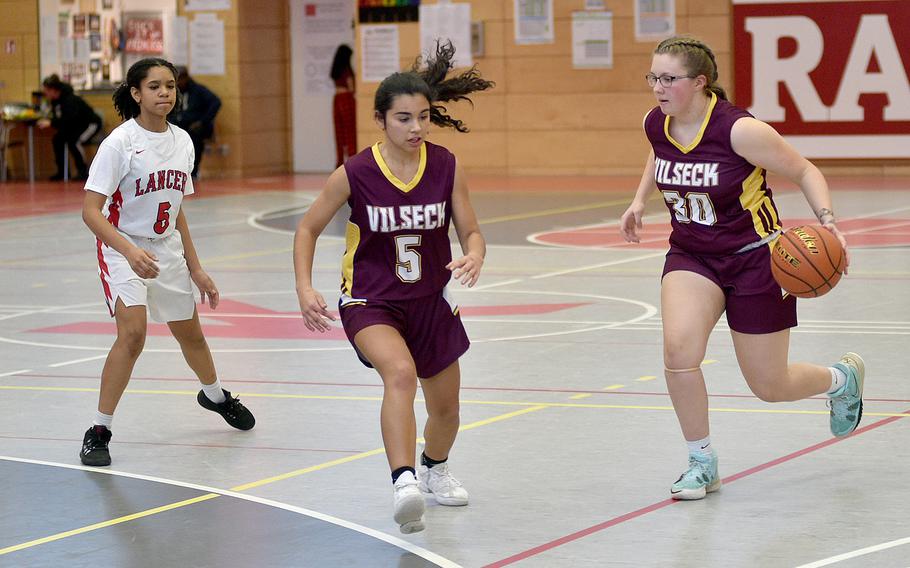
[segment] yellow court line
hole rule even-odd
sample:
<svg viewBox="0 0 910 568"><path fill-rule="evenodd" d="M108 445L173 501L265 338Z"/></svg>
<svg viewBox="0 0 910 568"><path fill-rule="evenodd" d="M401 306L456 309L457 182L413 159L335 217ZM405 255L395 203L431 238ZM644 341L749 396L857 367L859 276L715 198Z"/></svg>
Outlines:
<svg viewBox="0 0 910 568"><path fill-rule="evenodd" d="M631 405L584 403L517 401L485 400L467 400L461 399L460 404L466 405L515 406L531 407L530 410L536 410L537 405L543 408L557 407L566 408L618 409L633 410L674 410L671 405ZM277 394L235 392L236 395L251 398L277 398L307 400L368 401L382 401L381 397ZM710 411L715 412L781 414L819 414L829 415L829 410L797 410L791 409L710 407ZM40 387L0 385L0 390L32 390L36 391L97 392L97 388L57 387ZM156 390L133 390L129 389L125 392L144 394L196 395L198 391ZM864 416L892 417L910 417L907 413L899 412L869 412L864 410ZM424 402L424 399L417 398L414 402Z"/></svg>
<svg viewBox="0 0 910 568"><path fill-rule="evenodd" d="M79 528L4 548L0 550L0 556L9 553L69 537L145 517L219 497L219 495L214 493L209 493L204 495L178 502L139 512Z"/></svg>
<svg viewBox="0 0 910 568"><path fill-rule="evenodd" d="M187 506L221 496L213 492L194 498L135 513L114 519L79 528L4 548L0 550L0 556L9 553L99 529ZM238 492L328 468L338 465L384 453L384 448L379 448L342 458L249 483L233 487L232 491ZM545 406L537 405L474 422L460 427L458 431L464 431L487 425L546 408ZM421 437L418 442L424 441Z"/></svg>
<svg viewBox="0 0 910 568"><path fill-rule="evenodd" d="M379 448L349 456L282 474L231 488L231 490L239 492L317 471L338 465L384 453L384 448ZM478 421L459 427L459 432L468 430L494 423L545 408L542 404L535 406ZM418 438L417 442L423 442L424 438Z"/></svg>

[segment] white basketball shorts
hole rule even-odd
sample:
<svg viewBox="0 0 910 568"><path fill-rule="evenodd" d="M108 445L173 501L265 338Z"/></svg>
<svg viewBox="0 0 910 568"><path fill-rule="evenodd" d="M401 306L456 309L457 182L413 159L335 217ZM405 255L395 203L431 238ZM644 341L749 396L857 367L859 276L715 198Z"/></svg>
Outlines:
<svg viewBox="0 0 910 568"><path fill-rule="evenodd" d="M146 305L153 320L160 322L181 321L191 319L196 308L192 282L184 256L184 249L179 231L174 231L170 236L154 239L135 237L120 233L126 239L158 258L159 275L155 278L145 279L136 275L123 255L96 239L99 264L99 271L106 302L113 318L118 298L128 307L139 305Z"/></svg>

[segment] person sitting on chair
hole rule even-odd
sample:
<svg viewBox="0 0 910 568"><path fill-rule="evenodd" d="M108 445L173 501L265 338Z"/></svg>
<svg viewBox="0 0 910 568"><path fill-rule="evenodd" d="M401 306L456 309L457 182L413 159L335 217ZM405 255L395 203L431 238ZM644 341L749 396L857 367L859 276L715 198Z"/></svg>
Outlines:
<svg viewBox="0 0 910 568"><path fill-rule="evenodd" d="M57 171L50 179L54 181L64 180L65 147L68 147L76 166L76 175L74 179L87 180L88 170L81 147L98 133L102 126L102 119L82 98L75 94L72 86L59 78L55 73L43 80L43 93L51 105L51 118L38 121L39 128L53 127L57 130L52 141L55 155Z"/></svg>
<svg viewBox="0 0 910 568"><path fill-rule="evenodd" d="M168 119L173 124L187 131L191 138L195 153L194 167L191 176L196 179L204 147L204 141L212 137L214 128L214 119L221 106L221 99L206 87L194 81L189 75L186 67L178 66L177 84L181 97Z"/></svg>

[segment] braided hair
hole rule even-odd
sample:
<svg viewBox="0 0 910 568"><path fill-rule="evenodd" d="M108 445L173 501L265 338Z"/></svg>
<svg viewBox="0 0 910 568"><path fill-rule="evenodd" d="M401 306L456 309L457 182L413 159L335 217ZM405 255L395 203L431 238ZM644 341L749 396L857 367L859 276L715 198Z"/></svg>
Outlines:
<svg viewBox="0 0 910 568"><path fill-rule="evenodd" d="M718 78L717 64L714 53L705 43L691 37L675 36L660 42L654 52L656 54L667 54L681 57L689 73L694 76L703 75L709 80L706 90L714 93L719 99L728 100L725 90L717 84Z"/></svg>
<svg viewBox="0 0 910 568"><path fill-rule="evenodd" d="M469 132L464 122L449 115L445 106L437 103L454 102L464 100L474 105L468 95L474 92L487 90L495 86L494 82L483 79L476 65L461 74L447 79L447 74L454 66L452 61L455 53L455 49L450 41L445 43L436 42L435 54L423 60L419 57L408 71L395 73L383 80L377 89L374 100L374 110L383 120L397 95L424 95L430 104L430 119L433 124L443 127L451 127L460 132Z"/></svg>

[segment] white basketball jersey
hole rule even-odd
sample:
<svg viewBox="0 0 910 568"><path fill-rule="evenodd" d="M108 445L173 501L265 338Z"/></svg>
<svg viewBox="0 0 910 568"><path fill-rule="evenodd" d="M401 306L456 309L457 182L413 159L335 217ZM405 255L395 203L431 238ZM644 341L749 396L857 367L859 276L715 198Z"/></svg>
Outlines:
<svg viewBox="0 0 910 568"><path fill-rule="evenodd" d="M85 189L108 196L103 213L108 220L121 231L132 236L151 238L165 237L173 233L183 197L194 192L191 174L194 161L194 150L189 134L170 123L166 132L151 132L140 126L133 118L118 126L102 142L91 164Z"/></svg>

